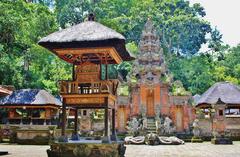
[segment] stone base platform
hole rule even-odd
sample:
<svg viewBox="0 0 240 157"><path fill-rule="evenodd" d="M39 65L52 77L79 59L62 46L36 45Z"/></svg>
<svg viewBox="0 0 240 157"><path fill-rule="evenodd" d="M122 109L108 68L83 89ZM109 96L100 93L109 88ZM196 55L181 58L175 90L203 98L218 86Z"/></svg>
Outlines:
<svg viewBox="0 0 240 157"><path fill-rule="evenodd" d="M77 142L71 142L71 141L66 143L56 142L50 144L50 149L47 150L48 157L124 157L125 152L126 148L123 143L110 143L92 142L92 141L88 143L89 142L84 141L84 142L79 141Z"/></svg>

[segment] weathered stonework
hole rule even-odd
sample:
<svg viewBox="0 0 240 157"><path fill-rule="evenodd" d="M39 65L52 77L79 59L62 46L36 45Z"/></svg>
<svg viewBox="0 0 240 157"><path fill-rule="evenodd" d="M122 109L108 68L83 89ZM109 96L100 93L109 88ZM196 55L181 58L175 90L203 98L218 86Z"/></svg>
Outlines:
<svg viewBox="0 0 240 157"><path fill-rule="evenodd" d="M139 53L134 63L132 72L128 76L128 81L130 88L129 102L122 104L118 104L118 130L121 131L126 131L126 130L123 124L127 125L127 121L131 121L133 117L147 119L147 128L148 132L164 132L162 128L158 126L163 125L163 120L167 117L171 120L176 130L172 132L189 132L191 124L195 118L194 109L189 103L189 99L191 99L191 96L172 96L169 91L170 90L172 77L168 70L166 65L162 48L160 46L160 41L152 22L149 18L144 27L139 45ZM125 122L121 122L124 118Z"/></svg>

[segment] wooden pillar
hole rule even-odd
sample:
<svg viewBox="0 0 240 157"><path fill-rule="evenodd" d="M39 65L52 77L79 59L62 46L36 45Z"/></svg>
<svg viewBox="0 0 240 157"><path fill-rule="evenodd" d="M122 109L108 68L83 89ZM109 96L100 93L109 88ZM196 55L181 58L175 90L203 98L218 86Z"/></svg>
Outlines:
<svg viewBox="0 0 240 157"><path fill-rule="evenodd" d="M78 134L78 108L76 108L75 111L75 115L74 119L75 117L74 122L74 133L77 134Z"/></svg>
<svg viewBox="0 0 240 157"><path fill-rule="evenodd" d="M102 80L102 63L100 61L100 73L99 77L101 77L98 79Z"/></svg>
<svg viewBox="0 0 240 157"><path fill-rule="evenodd" d="M105 117L104 122L105 129L104 132L104 136L102 142L103 143L110 143L111 142L108 130L109 125L108 127L108 118L109 120L108 113L108 98L105 98L105 106L106 104L104 111L105 109L104 119Z"/></svg>
<svg viewBox="0 0 240 157"><path fill-rule="evenodd" d="M65 99L63 99L62 112L62 133L61 131L62 136L65 136L66 128L66 106Z"/></svg>
<svg viewBox="0 0 240 157"><path fill-rule="evenodd" d="M21 126L23 123L23 110L22 108L22 112L20 124Z"/></svg>
<svg viewBox="0 0 240 157"><path fill-rule="evenodd" d="M73 63L72 68L72 80L75 80L75 65Z"/></svg>
<svg viewBox="0 0 240 157"><path fill-rule="evenodd" d="M112 109L112 135L115 135L116 133L115 126L116 128L115 123L115 109Z"/></svg>
<svg viewBox="0 0 240 157"><path fill-rule="evenodd" d="M109 106L105 107L105 112L104 117L105 115L104 123L105 129L104 136L109 136L108 131L108 107Z"/></svg>
<svg viewBox="0 0 240 157"><path fill-rule="evenodd" d="M105 80L108 80L108 64L106 62L105 67L106 67L105 70Z"/></svg>
<svg viewBox="0 0 240 157"><path fill-rule="evenodd" d="M45 109L45 113L44 117L45 115L44 121L44 125L46 125L47 121L46 123L47 119L46 114L47 110L48 109L44 108Z"/></svg>
<svg viewBox="0 0 240 157"><path fill-rule="evenodd" d="M32 117L33 117L32 113L33 109L31 107L30 109L30 125L32 125Z"/></svg>

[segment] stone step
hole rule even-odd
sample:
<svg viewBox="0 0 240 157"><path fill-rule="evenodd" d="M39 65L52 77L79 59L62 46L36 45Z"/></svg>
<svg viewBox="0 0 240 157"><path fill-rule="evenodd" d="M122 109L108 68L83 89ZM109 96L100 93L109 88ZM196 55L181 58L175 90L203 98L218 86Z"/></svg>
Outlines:
<svg viewBox="0 0 240 157"><path fill-rule="evenodd" d="M156 126L154 125L147 125L148 128L156 128Z"/></svg>
<svg viewBox="0 0 240 157"><path fill-rule="evenodd" d="M156 126L147 126L147 128L156 128Z"/></svg>
<svg viewBox="0 0 240 157"><path fill-rule="evenodd" d="M147 131L147 133L158 133L155 131Z"/></svg>
<svg viewBox="0 0 240 157"><path fill-rule="evenodd" d="M157 127L154 125L147 125L147 127Z"/></svg>
<svg viewBox="0 0 240 157"><path fill-rule="evenodd" d="M155 122L146 122L149 124L155 124Z"/></svg>
<svg viewBox="0 0 240 157"><path fill-rule="evenodd" d="M155 119L147 119L147 121L155 121Z"/></svg>
<svg viewBox="0 0 240 157"><path fill-rule="evenodd" d="M147 121L147 133L156 133L156 128L155 119L153 118L148 118Z"/></svg>
<svg viewBox="0 0 240 157"><path fill-rule="evenodd" d="M155 123L147 123L147 125L155 125Z"/></svg>

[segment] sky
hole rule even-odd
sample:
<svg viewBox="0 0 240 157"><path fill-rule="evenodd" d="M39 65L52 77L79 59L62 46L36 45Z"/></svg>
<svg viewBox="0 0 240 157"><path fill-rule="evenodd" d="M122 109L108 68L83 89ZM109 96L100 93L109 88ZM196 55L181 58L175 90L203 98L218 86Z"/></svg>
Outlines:
<svg viewBox="0 0 240 157"><path fill-rule="evenodd" d="M219 31L223 34L223 42L230 45L231 46L235 46L240 43L240 0L189 0L191 4L195 3L199 3L205 8L206 14L205 19L211 23L212 27L216 26Z"/></svg>

